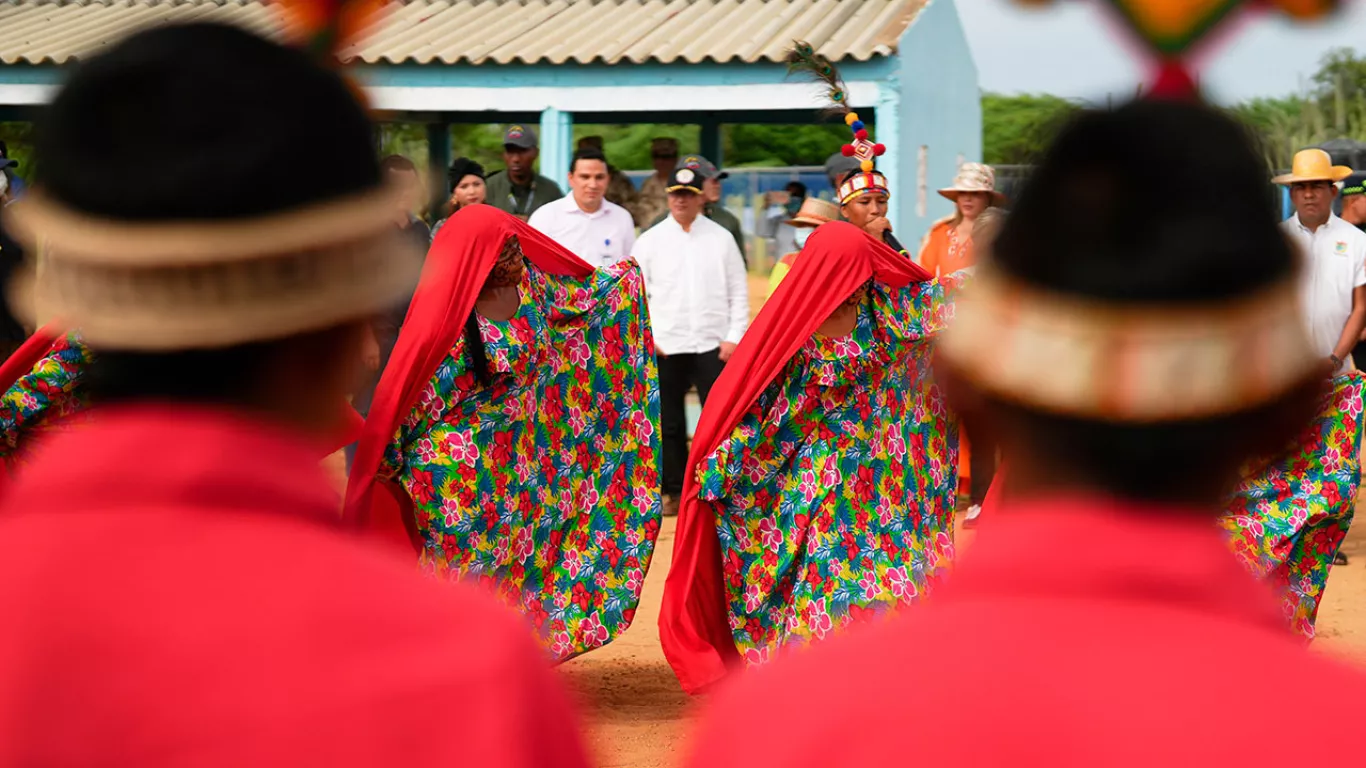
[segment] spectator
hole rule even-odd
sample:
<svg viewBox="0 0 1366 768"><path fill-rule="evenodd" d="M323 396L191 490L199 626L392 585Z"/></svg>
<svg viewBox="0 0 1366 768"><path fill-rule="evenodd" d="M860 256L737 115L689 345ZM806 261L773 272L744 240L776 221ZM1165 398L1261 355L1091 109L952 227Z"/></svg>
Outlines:
<svg viewBox="0 0 1366 768"><path fill-rule="evenodd" d="M430 232L426 224L417 212L425 198L421 177L414 163L406 157L396 154L385 157L381 162L381 168L389 184L398 191L398 207L396 211L396 223L408 238L424 247L430 241Z"/></svg>
<svg viewBox="0 0 1366 768"><path fill-rule="evenodd" d="M788 201L786 205L788 217L793 217L797 216L800 209L808 194L808 190L805 184L799 181L793 181L789 182L784 189L788 194Z"/></svg>
<svg viewBox="0 0 1366 768"><path fill-rule="evenodd" d="M433 225L432 232L433 241L449 217L462 207L485 203L487 195L484 169L482 165L468 158L461 157L454 160L449 168L447 176L452 192L443 210L443 217Z"/></svg>
<svg viewBox="0 0 1366 768"><path fill-rule="evenodd" d="M834 203L816 198L807 198L794 217L783 223L794 232L794 250L785 254L773 268L769 281L770 295L788 274L798 258L801 249L812 232L818 227L826 223L840 220L840 210Z"/></svg>
<svg viewBox="0 0 1366 768"><path fill-rule="evenodd" d="M537 133L530 126L511 125L505 130L503 140L505 169L488 177L486 181L488 203L525 221L541 206L563 197L563 193L556 183L548 178L535 172L534 167L539 154Z"/></svg>
<svg viewBox="0 0 1366 768"><path fill-rule="evenodd" d="M1366 172L1357 172L1344 181L1340 192L1342 211L1341 218L1366 233Z"/></svg>
<svg viewBox="0 0 1366 768"><path fill-rule="evenodd" d="M701 173L682 166L674 171L666 188L670 212L668 217L641 235L631 253L641 265L656 344L659 369L663 463L662 492L670 497L665 503L665 514L677 514L688 450L685 398L690 388L695 386L702 403L745 331L749 320L748 287L744 263L731 235L717 223L701 215L705 200Z"/></svg>
<svg viewBox="0 0 1366 768"><path fill-rule="evenodd" d="M607 200L625 209L633 217L633 225L641 223L637 215L638 197L638 192L628 176L609 162L608 164L609 182L606 195ZM578 150L593 149L605 155L603 136L584 136L578 143Z"/></svg>
<svg viewBox="0 0 1366 768"><path fill-rule="evenodd" d="M651 159L655 173L642 184L639 195L637 225L647 229L660 221L668 212L667 194L665 190L672 172L678 165L679 148L677 140L673 138L662 137L651 140Z"/></svg>
<svg viewBox="0 0 1366 768"><path fill-rule="evenodd" d="M1295 214L1283 223L1285 233L1298 243L1306 254L1306 300L1303 306L1315 351L1330 364L1334 374L1347 371L1346 359L1366 328L1366 234L1332 213L1332 202L1338 191L1335 185L1351 174L1351 168L1333 165L1330 156L1323 150L1309 149L1296 153L1291 173L1276 177L1274 183L1289 186Z"/></svg>
<svg viewBox="0 0 1366 768"><path fill-rule="evenodd" d="M721 204L722 192L721 181L729 176L720 170L706 158L695 154L685 156L678 161L678 167L693 170L702 180L703 198L704 202L703 215L722 226L733 238L745 264L747 263L744 234L739 219ZM669 214L659 215L652 225L660 223Z"/></svg>
<svg viewBox="0 0 1366 768"><path fill-rule="evenodd" d="M0 140L0 173L8 177L8 190L12 201L23 194L25 186L22 179L15 171L19 166L18 162L9 157L7 145L4 141Z"/></svg>
<svg viewBox="0 0 1366 768"><path fill-rule="evenodd" d="M831 187L837 190L846 177L853 172L860 170L860 162L857 158L846 156L841 152L836 152L828 158L825 164L825 171L830 181Z"/></svg>
<svg viewBox="0 0 1366 768"><path fill-rule="evenodd" d="M568 178L571 194L540 208L532 215L529 224L571 251L589 264L597 268L606 267L629 256L635 240L634 224L629 213L622 207L604 198L609 183L609 171L605 157L599 150L580 149L574 156Z"/></svg>

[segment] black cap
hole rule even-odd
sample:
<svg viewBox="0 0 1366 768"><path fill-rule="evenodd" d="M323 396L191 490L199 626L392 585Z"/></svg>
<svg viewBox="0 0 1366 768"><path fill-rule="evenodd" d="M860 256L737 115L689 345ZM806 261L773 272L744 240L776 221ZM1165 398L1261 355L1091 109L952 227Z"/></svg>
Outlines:
<svg viewBox="0 0 1366 768"><path fill-rule="evenodd" d="M1346 178L1341 189L1341 196L1361 195L1366 193L1366 172L1357 172Z"/></svg>
<svg viewBox="0 0 1366 768"><path fill-rule="evenodd" d="M518 124L508 125L505 130L503 138L503 145L524 149L533 149L538 147L538 137L534 129L529 126Z"/></svg>
<svg viewBox="0 0 1366 768"><path fill-rule="evenodd" d="M665 190L670 193L677 192L690 192L702 195L702 186L703 176L694 169L684 167L676 168L670 176Z"/></svg>
<svg viewBox="0 0 1366 768"><path fill-rule="evenodd" d="M728 173L721 171L708 159L698 154L691 154L679 159L677 167L682 168L689 168L700 173L704 179L715 179L720 180L728 178Z"/></svg>

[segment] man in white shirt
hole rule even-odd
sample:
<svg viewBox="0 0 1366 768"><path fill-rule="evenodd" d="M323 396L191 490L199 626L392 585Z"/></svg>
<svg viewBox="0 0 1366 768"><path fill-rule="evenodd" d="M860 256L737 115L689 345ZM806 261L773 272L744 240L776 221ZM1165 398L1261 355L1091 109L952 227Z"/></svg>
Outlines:
<svg viewBox="0 0 1366 768"><path fill-rule="evenodd" d="M539 207L530 217L529 224L565 247L594 267L604 268L630 256L635 239L634 224L631 213L604 198L611 179L605 156L598 149L582 148L574 154L568 179L572 194Z"/></svg>
<svg viewBox="0 0 1366 768"><path fill-rule="evenodd" d="M1329 156L1324 150L1310 149L1295 154L1292 173L1274 178L1275 183L1289 186L1291 199L1297 213L1282 224L1289 237L1300 245L1306 257L1306 267L1302 279L1302 306L1315 350L1328 361L1325 367L1336 374L1348 370L1347 358L1366 327L1366 234L1332 214L1332 203L1338 191L1335 183L1351 175L1351 168L1333 165Z"/></svg>
<svg viewBox="0 0 1366 768"><path fill-rule="evenodd" d="M665 514L676 514L685 476L688 445L684 399L690 387L695 386L703 403L727 359L731 356L748 326L749 312L747 278L743 258L728 230L701 214L705 203L700 172L684 167L673 171L666 187L670 216L641 235L631 253L642 268L658 357L663 458L662 491L668 498Z"/></svg>

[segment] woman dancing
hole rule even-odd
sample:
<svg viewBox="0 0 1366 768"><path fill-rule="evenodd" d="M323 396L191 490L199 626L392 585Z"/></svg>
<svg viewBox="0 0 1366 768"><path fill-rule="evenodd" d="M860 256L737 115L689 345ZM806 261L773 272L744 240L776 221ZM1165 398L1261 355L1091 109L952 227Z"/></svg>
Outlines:
<svg viewBox="0 0 1366 768"><path fill-rule="evenodd" d="M658 386L641 273L632 260L597 271L516 218L488 206L474 205L454 213L429 251L422 279L392 358L378 387L348 487L348 517L357 524L417 546L421 568L438 577L479 580L530 617L554 659L564 660L607 643L631 624L660 524Z"/></svg>
<svg viewBox="0 0 1366 768"><path fill-rule="evenodd" d="M666 585L660 627L664 651L686 691L702 692L736 666L767 663L783 648L822 639L851 621L914 601L933 587L952 561L957 432L928 373L930 339L944 327L952 310L945 294L960 283L960 275L934 282L924 270L851 224L836 221L817 229L737 350L713 391L693 442L672 567Z"/></svg>

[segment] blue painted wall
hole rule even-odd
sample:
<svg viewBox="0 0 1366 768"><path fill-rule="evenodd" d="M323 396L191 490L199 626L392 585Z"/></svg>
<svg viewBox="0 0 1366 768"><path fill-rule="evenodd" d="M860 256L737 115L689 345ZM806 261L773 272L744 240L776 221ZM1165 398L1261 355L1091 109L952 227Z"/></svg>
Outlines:
<svg viewBox="0 0 1366 768"><path fill-rule="evenodd" d="M952 213L953 204L933 191L950 184L957 171L958 155L968 162L982 160L982 118L978 74L953 0L931 0L900 40L899 66L895 81L900 93L897 158L897 186L893 190L899 217L897 231L906 247L914 249L933 222ZM927 147L927 192L925 216L916 215L919 147Z"/></svg>

